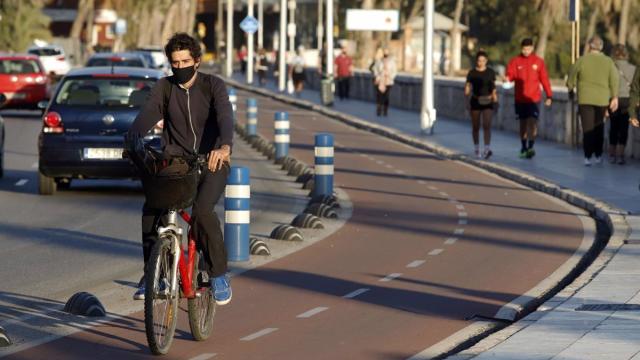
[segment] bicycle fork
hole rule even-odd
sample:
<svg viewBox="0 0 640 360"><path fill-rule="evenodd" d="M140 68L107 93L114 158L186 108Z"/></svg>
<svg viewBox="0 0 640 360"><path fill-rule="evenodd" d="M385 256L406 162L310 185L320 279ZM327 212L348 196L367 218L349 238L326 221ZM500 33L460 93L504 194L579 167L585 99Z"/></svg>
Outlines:
<svg viewBox="0 0 640 360"><path fill-rule="evenodd" d="M158 230L159 238L162 234L166 233L170 234L171 244L171 250L173 258L171 273L172 274L170 288L170 296L175 296L178 292L178 265L181 259L181 240L183 232L182 228L178 225L177 218L177 212L174 210L170 210L167 215L167 227L160 227Z"/></svg>

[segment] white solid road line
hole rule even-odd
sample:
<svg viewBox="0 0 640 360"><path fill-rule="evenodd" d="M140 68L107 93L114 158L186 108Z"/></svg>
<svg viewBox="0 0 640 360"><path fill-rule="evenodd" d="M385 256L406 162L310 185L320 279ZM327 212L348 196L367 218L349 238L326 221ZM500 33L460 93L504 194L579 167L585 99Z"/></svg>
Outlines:
<svg viewBox="0 0 640 360"><path fill-rule="evenodd" d="M258 338L266 335L278 330L278 328L266 328L257 332L247 336L240 339L242 341L251 341Z"/></svg>
<svg viewBox="0 0 640 360"><path fill-rule="evenodd" d="M465 219L461 219L458 221L458 225L467 225L468 223L469 222Z"/></svg>
<svg viewBox="0 0 640 360"><path fill-rule="evenodd" d="M328 307L317 307L315 308L310 310L296 316L298 318L309 318L315 315L324 311L328 310Z"/></svg>
<svg viewBox="0 0 640 360"><path fill-rule="evenodd" d="M343 296L343 298L350 298L348 299L354 298L370 290L369 288L361 288Z"/></svg>
<svg viewBox="0 0 640 360"><path fill-rule="evenodd" d="M458 239L454 237L450 237L452 238L448 238L444 243L446 245L452 245L456 243Z"/></svg>
<svg viewBox="0 0 640 360"><path fill-rule="evenodd" d="M398 277L402 276L402 274L400 273L393 273L391 274L390 274L385 277L380 279L379 281L384 282L389 282Z"/></svg>
<svg viewBox="0 0 640 360"><path fill-rule="evenodd" d="M445 250L443 249L435 249L430 252L429 253L428 255L432 256L436 256L440 254Z"/></svg>
<svg viewBox="0 0 640 360"><path fill-rule="evenodd" d="M464 232L465 230L461 228L458 228L454 230L454 234L456 235L460 235L464 234Z"/></svg>
<svg viewBox="0 0 640 360"><path fill-rule="evenodd" d="M201 354L190 359L191 360L206 360L214 357L218 354L214 353L203 353L205 354Z"/></svg>
<svg viewBox="0 0 640 360"><path fill-rule="evenodd" d="M417 260L413 261L406 266L408 268L415 268L425 263L427 261L425 260Z"/></svg>
<svg viewBox="0 0 640 360"><path fill-rule="evenodd" d="M21 179L15 183L15 186L21 186L25 185L28 181L28 179Z"/></svg>

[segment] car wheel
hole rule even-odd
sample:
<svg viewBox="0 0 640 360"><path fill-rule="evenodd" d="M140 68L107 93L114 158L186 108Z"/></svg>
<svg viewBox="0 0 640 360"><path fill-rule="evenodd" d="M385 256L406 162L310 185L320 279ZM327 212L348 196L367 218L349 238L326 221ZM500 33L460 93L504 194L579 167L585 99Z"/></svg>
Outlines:
<svg viewBox="0 0 640 360"><path fill-rule="evenodd" d="M67 178L55 178L55 182L58 189L69 189L71 184L71 180L73 179Z"/></svg>
<svg viewBox="0 0 640 360"><path fill-rule="evenodd" d="M39 194L42 195L52 195L55 193L56 189L56 183L53 178L49 177L46 176L39 172L38 174L39 188Z"/></svg>

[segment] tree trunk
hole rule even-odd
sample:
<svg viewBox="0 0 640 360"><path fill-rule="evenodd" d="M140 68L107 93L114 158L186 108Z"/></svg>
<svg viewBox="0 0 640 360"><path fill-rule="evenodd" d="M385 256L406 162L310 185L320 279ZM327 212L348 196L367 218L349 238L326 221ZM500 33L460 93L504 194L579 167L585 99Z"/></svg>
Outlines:
<svg viewBox="0 0 640 360"><path fill-rule="evenodd" d="M150 31L151 19L152 15L150 10L146 3L141 6L138 12L138 36L137 47L144 46L150 43L151 36Z"/></svg>
<svg viewBox="0 0 640 360"><path fill-rule="evenodd" d="M587 36L585 40L583 49L583 53L586 53L588 50L588 40L594 36L600 9L599 6L595 5L595 7L590 17L587 30Z"/></svg>
<svg viewBox="0 0 640 360"><path fill-rule="evenodd" d="M162 42L163 44L171 37L174 32L174 27L176 15L179 5L177 2L172 2L166 14L162 32Z"/></svg>
<svg viewBox="0 0 640 360"><path fill-rule="evenodd" d="M86 38L85 45L84 58L82 62L87 59L90 55L94 53L93 44L93 32L94 28L95 8L94 0L90 0L88 5L87 22L85 37Z"/></svg>
<svg viewBox="0 0 640 360"><path fill-rule="evenodd" d="M358 46L359 62L361 68L367 68L370 62L374 55L375 51L375 45L373 41L373 31L361 31L359 37ZM362 5L362 9L374 9L374 0L363 0Z"/></svg>
<svg viewBox="0 0 640 360"><path fill-rule="evenodd" d="M193 35L196 21L197 0L187 0L189 4L189 8L185 31L186 32L191 35Z"/></svg>
<svg viewBox="0 0 640 360"><path fill-rule="evenodd" d="M628 27L629 14L631 9L631 0L623 0L622 7L620 14L619 28L618 35L618 43L625 45L627 41Z"/></svg>
<svg viewBox="0 0 640 360"><path fill-rule="evenodd" d="M450 61L447 73L447 75L453 75L456 71L460 70L461 62L461 31L459 25L461 18L464 4L464 0L457 0L456 7L454 12L453 23L452 27L450 31L450 39L451 43L450 50Z"/></svg>
<svg viewBox="0 0 640 360"><path fill-rule="evenodd" d="M554 1L559 1L557 0L545 0L542 6L542 19L540 25L537 47L536 48L536 54L540 57L544 59L547 44L550 32L554 22L554 8L551 2Z"/></svg>

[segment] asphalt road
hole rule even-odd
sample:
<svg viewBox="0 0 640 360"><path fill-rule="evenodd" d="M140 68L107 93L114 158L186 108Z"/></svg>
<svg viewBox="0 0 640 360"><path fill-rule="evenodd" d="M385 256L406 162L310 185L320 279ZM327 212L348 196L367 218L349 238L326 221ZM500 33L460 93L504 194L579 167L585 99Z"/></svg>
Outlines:
<svg viewBox="0 0 640 360"><path fill-rule="evenodd" d="M291 122L291 153L309 164L313 164L313 135L318 132L332 132L336 140L336 185L345 190L353 203L353 214L348 223L330 237L293 254L240 275L233 281L234 299L230 305L218 309L213 337L204 343L196 343L190 336L183 311L176 340L167 359L406 359L469 325L474 316L492 317L504 306L540 283L572 256L583 240L583 222L572 208L547 196L457 162L447 161L368 132L360 131L310 112L259 97L259 132L270 139L273 133L273 115L275 111L289 111ZM17 359L57 358L149 358L140 312L10 356ZM74 220L69 232L86 234L98 246L113 239L129 239L108 250L128 255L133 238L94 219L97 212L129 213L123 224L136 226L138 207L125 207L131 196L128 187L106 194L93 190L65 195L71 203L80 202L82 197L105 200ZM48 205L38 198L28 201L22 192L8 191L12 205L2 207L3 214L12 208L11 219L2 224L14 233L45 231L59 222L68 223L67 211L75 211L67 202ZM11 153L9 177L34 176L17 165L18 157L27 166L36 160L28 147L25 155ZM24 239L9 247L15 249L25 242L32 244L29 250L47 259L48 248L35 241ZM23 217L36 211L52 215L34 225ZM244 93L240 91L238 120L244 122ZM69 251L75 249L63 240L53 241L54 247ZM9 119L10 129L27 125ZM135 267L136 256L131 256L125 261ZM2 185L9 188L13 180L4 179ZM39 287L47 286L47 281L36 281Z"/></svg>

